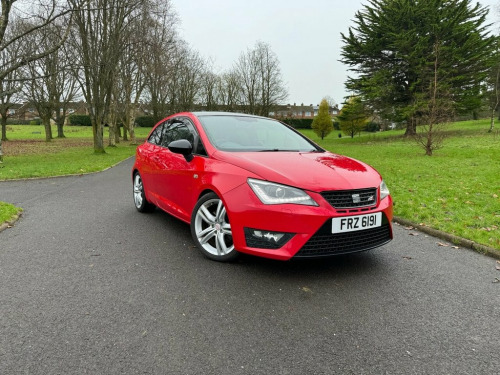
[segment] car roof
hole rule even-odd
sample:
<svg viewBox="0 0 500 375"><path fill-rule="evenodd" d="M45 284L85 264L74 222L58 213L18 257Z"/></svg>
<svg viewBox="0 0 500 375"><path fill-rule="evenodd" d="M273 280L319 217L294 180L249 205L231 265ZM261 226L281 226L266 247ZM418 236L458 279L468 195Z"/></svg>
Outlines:
<svg viewBox="0 0 500 375"><path fill-rule="evenodd" d="M226 112L206 111L201 111L197 112L193 112L191 113L197 117L210 116L238 116L245 117L264 118L269 119L269 118L261 116L254 115L242 113L232 112Z"/></svg>

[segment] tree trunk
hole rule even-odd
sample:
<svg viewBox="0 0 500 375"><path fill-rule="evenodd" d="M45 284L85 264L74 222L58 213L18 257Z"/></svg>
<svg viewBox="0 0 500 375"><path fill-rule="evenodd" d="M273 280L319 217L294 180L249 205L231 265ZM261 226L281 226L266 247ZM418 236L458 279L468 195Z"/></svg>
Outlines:
<svg viewBox="0 0 500 375"><path fill-rule="evenodd" d="M64 134L64 128L63 130L65 119L65 117L58 117L57 119L56 117L57 133L57 138L66 138Z"/></svg>
<svg viewBox="0 0 500 375"><path fill-rule="evenodd" d="M6 130L7 123L7 119L6 117L2 115L1 120L1 140L3 141L7 141Z"/></svg>
<svg viewBox="0 0 500 375"><path fill-rule="evenodd" d="M121 129L120 123L116 123L115 126L115 144L116 144L120 143Z"/></svg>
<svg viewBox="0 0 500 375"><path fill-rule="evenodd" d="M57 123L57 138L65 138L63 127L63 124Z"/></svg>
<svg viewBox="0 0 500 375"><path fill-rule="evenodd" d="M135 119L135 106L131 105L130 108L129 112L129 116L127 116L128 128L130 135L131 144L134 145L138 144L137 143L135 135L134 127Z"/></svg>
<svg viewBox="0 0 500 375"><path fill-rule="evenodd" d="M2 145L2 141L0 138L0 164L3 164L3 150Z"/></svg>
<svg viewBox="0 0 500 375"><path fill-rule="evenodd" d="M45 134L45 140L46 142L50 142L53 138L52 134L52 130L50 122L50 118L48 119L43 117L42 122L44 126Z"/></svg>
<svg viewBox="0 0 500 375"><path fill-rule="evenodd" d="M108 125L109 137L109 141L108 145L111 147L116 147L116 139L115 135L116 131L115 126L117 126L113 123L109 123Z"/></svg>
<svg viewBox="0 0 500 375"><path fill-rule="evenodd" d="M407 125L405 133L405 137L412 137L416 135L416 118L413 116L407 119Z"/></svg>
<svg viewBox="0 0 500 375"><path fill-rule="evenodd" d="M92 123L94 143L94 153L105 153L104 145L103 140L103 126L102 122L98 122L94 119L93 118Z"/></svg>
<svg viewBox="0 0 500 375"><path fill-rule="evenodd" d="M123 139L124 141L128 141L127 128L125 125L123 128Z"/></svg>
<svg viewBox="0 0 500 375"><path fill-rule="evenodd" d="M491 115L490 122L490 127L488 131L489 133L493 132L494 128L495 120L495 114L496 110L493 110Z"/></svg>

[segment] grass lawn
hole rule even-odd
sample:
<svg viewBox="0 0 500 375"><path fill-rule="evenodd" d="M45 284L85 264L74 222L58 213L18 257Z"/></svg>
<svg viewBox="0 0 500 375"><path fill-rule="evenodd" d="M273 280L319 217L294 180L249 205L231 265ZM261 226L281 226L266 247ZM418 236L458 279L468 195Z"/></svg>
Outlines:
<svg viewBox="0 0 500 375"><path fill-rule="evenodd" d="M16 215L20 212L23 210L19 208L12 205L8 203L2 202L0 202L0 224L10 220Z"/></svg>
<svg viewBox="0 0 500 375"><path fill-rule="evenodd" d="M336 130L322 141L310 129L303 132L323 147L333 152L344 154L361 160L375 167L382 175L388 185L395 202L395 215L431 227L495 248L500 249L500 135L498 130L488 134L489 120L474 121L460 122L449 126L448 130L450 137L445 140L442 149L436 151L432 157L425 156L424 151L412 140L402 138L403 131L390 131L372 134L367 133L353 139L344 136L340 139Z"/></svg>
<svg viewBox="0 0 500 375"><path fill-rule="evenodd" d="M128 142L121 142L115 147L106 147L106 154L95 154L93 150L92 131L91 127L69 126L65 128L66 139L54 139L50 142L45 142L43 127L26 125L20 126L7 126L7 135L8 141L3 142L4 162L0 169L0 180L25 178L46 177L60 175L80 174L103 170L129 157L134 155L136 147ZM136 135L138 141L142 142L151 129L147 128L136 128ZM54 126L52 134L57 134ZM109 136L106 128L105 137ZM109 141L105 138L105 145Z"/></svg>

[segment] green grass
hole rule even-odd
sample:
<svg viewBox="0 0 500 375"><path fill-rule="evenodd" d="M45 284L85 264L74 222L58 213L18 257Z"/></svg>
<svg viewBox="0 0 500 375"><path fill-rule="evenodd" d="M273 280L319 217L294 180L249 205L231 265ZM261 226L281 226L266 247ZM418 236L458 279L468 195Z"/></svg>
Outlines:
<svg viewBox="0 0 500 375"><path fill-rule="evenodd" d="M3 222L9 221L16 215L22 211L23 210L19 208L12 205L8 203L2 202L0 200L0 224L5 223Z"/></svg>
<svg viewBox="0 0 500 375"><path fill-rule="evenodd" d="M363 134L359 137L338 139L336 131L322 141L310 130L302 131L323 147L333 152L347 155L363 161L375 167L382 175L388 185L395 202L395 215L492 247L500 249L500 135L498 131L488 134L489 121L483 120L462 122L448 126L449 137L445 140L442 149L435 152L432 157L425 156L423 150L412 140L402 138L403 131L391 131L372 134Z"/></svg>
<svg viewBox="0 0 500 375"><path fill-rule="evenodd" d="M7 137L9 141L24 140L38 140L45 141L45 136L44 127L41 125L7 125ZM67 138L92 138L92 127L80 126L64 126L64 133ZM57 135L57 129L54 125L52 128L53 136L56 137Z"/></svg>
<svg viewBox="0 0 500 375"><path fill-rule="evenodd" d="M4 153L4 163L0 167L0 180L45 177L61 175L79 174L100 171L109 167L129 157L134 155L136 146L123 141L115 147L105 147L106 154L97 154L93 153L92 129L88 127L71 126L65 128L66 139L54 139L50 142L45 142L43 127L39 126L8 126L7 136L9 140L3 143ZM151 128L136 128L136 137L142 142ZM108 143L106 128L105 133L105 144ZM55 128L52 129L55 135Z"/></svg>

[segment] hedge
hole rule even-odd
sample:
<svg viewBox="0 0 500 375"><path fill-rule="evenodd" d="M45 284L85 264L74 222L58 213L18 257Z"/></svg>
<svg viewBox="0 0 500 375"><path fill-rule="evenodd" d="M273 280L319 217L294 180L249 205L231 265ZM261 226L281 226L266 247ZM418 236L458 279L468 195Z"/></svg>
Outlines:
<svg viewBox="0 0 500 375"><path fill-rule="evenodd" d="M11 119L7 119L7 125L40 125L41 123L40 119L33 120L29 120ZM32 123L33 122L35 123Z"/></svg>
<svg viewBox="0 0 500 375"><path fill-rule="evenodd" d="M139 127L152 127L155 125L155 121L153 117L154 116L137 116L135 120L135 125Z"/></svg>
<svg viewBox="0 0 500 375"><path fill-rule="evenodd" d="M311 129L311 125L313 121L313 119L306 119L290 118L286 118L281 121L297 129Z"/></svg>
<svg viewBox="0 0 500 375"><path fill-rule="evenodd" d="M85 126L89 126L93 125L91 123L90 116L86 115L70 115L69 118L69 123L70 125Z"/></svg>

